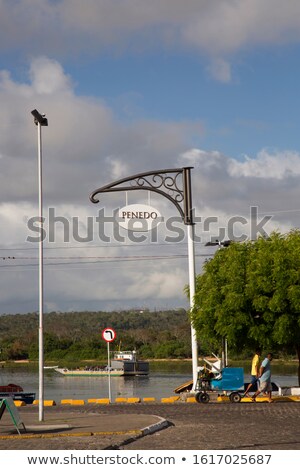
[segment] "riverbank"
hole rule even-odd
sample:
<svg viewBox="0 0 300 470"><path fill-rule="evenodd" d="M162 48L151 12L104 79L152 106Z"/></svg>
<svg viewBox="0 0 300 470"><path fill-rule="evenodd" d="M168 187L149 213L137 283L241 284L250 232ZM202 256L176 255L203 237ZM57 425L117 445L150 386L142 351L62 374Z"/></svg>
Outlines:
<svg viewBox="0 0 300 470"><path fill-rule="evenodd" d="M164 362L181 363L183 362L188 363L192 363L192 358L142 358L145 360L155 363L166 363ZM298 365L299 362L297 358L288 358L286 359L282 358L278 359L274 358L272 362L273 364L282 365ZM12 360L0 361L0 364L9 364L7 365L16 364L37 364L40 362L37 360L21 359L23 360ZM247 358L249 359L229 359L228 361L230 366L236 366L249 365L249 360L251 363L252 357ZM107 359L82 359L77 362L79 363L100 363ZM45 364L50 366L59 362L63 362L63 360L57 359L55 360L45 360ZM213 362L217 359L213 356L205 356L206 359ZM75 363L71 359L68 363ZM198 361L201 362L201 356Z"/></svg>

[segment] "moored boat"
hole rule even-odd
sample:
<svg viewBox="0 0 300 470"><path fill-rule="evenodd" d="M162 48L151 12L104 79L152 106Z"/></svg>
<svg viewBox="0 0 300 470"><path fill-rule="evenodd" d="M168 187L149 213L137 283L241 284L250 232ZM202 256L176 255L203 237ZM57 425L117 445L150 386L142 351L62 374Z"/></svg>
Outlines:
<svg viewBox="0 0 300 470"><path fill-rule="evenodd" d="M115 370L111 368L105 367L106 368L91 367L87 367L85 368L78 368L74 369L62 368L56 368L55 371L65 376L82 377L98 377L111 375L109 376L123 376L125 371L121 370Z"/></svg>
<svg viewBox="0 0 300 470"><path fill-rule="evenodd" d="M139 375L149 375L149 361L138 360L136 351L115 351L113 357L111 361L111 367L117 370L124 370L124 375L128 376L129 374L134 376Z"/></svg>
<svg viewBox="0 0 300 470"><path fill-rule="evenodd" d="M14 384L9 384L4 386L0 386L0 399L8 398L10 397L14 400L23 401L27 404L32 404L34 401L36 397L36 393L32 392L24 392L22 387L18 385Z"/></svg>
<svg viewBox="0 0 300 470"><path fill-rule="evenodd" d="M115 376L130 376L149 375L149 362L137 359L136 351L115 351L113 355L110 366L100 367L90 367L70 369L68 368L55 368L55 371L66 376L88 377Z"/></svg>

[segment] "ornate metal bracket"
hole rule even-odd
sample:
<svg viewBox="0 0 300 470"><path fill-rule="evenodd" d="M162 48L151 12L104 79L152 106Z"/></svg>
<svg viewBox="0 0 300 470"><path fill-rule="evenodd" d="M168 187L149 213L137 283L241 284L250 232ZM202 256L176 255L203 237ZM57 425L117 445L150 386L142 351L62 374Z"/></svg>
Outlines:
<svg viewBox="0 0 300 470"><path fill-rule="evenodd" d="M91 202L98 204L99 200L96 196L100 193L123 191L145 190L155 192L169 199L177 208L183 220L186 225L193 225L192 199L191 194L191 179L190 170L194 167L185 167L174 169L166 169L137 174L116 181L97 189L91 193L90 198Z"/></svg>

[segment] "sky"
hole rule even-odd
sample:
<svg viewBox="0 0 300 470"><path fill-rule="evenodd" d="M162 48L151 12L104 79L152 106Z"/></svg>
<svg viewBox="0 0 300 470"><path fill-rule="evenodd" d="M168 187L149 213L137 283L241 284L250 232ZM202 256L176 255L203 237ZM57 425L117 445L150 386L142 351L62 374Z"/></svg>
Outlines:
<svg viewBox="0 0 300 470"><path fill-rule="evenodd" d="M216 248L205 246L209 240L234 238L240 241L278 231L282 234L299 227L300 203L299 85L300 81L300 1L293 0L213 0L71 0L0 0L0 281L1 285L0 314L38 311L39 290L38 285L38 163L37 130L31 112L34 108L47 116L49 126L42 129L44 243L44 310L51 311L188 308L189 303L183 288L188 284L188 243L185 225L179 220L170 228L171 217L179 217L175 207L165 198L145 191L121 192L102 195L99 204L92 204L88 196L97 188L137 173L191 166L193 202L196 220L195 231L196 274L201 273L203 262L213 256ZM144 204L156 208L164 218L157 228L144 234L142 240L108 220L115 210L130 204Z"/></svg>

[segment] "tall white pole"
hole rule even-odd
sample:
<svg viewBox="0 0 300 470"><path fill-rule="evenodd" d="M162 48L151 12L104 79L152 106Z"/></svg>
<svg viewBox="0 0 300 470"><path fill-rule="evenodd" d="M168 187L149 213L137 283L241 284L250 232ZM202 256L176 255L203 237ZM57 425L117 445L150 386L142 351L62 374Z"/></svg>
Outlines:
<svg viewBox="0 0 300 470"><path fill-rule="evenodd" d="M188 243L188 252L189 274L189 279L190 301L190 309L192 310L194 306L195 286L195 261L194 238L194 224L190 225L187 225ZM192 362L193 384L193 390L195 390L198 374L198 347L197 342L196 331L191 323L191 336L192 358Z"/></svg>
<svg viewBox="0 0 300 470"><path fill-rule="evenodd" d="M43 228L43 208L42 173L42 137L41 126L48 126L48 121L44 114L40 114L35 108L31 113L34 117L34 122L37 126L38 132L38 193L40 233L39 248L39 280L38 284L39 294L39 420L44 421L44 357L43 334L43 237L44 233Z"/></svg>
<svg viewBox="0 0 300 470"><path fill-rule="evenodd" d="M41 129L41 125L38 121L37 125L38 131L38 179L39 201L39 214L40 228L39 253L39 421L44 421L44 358L43 335L43 208L42 173L42 146Z"/></svg>

